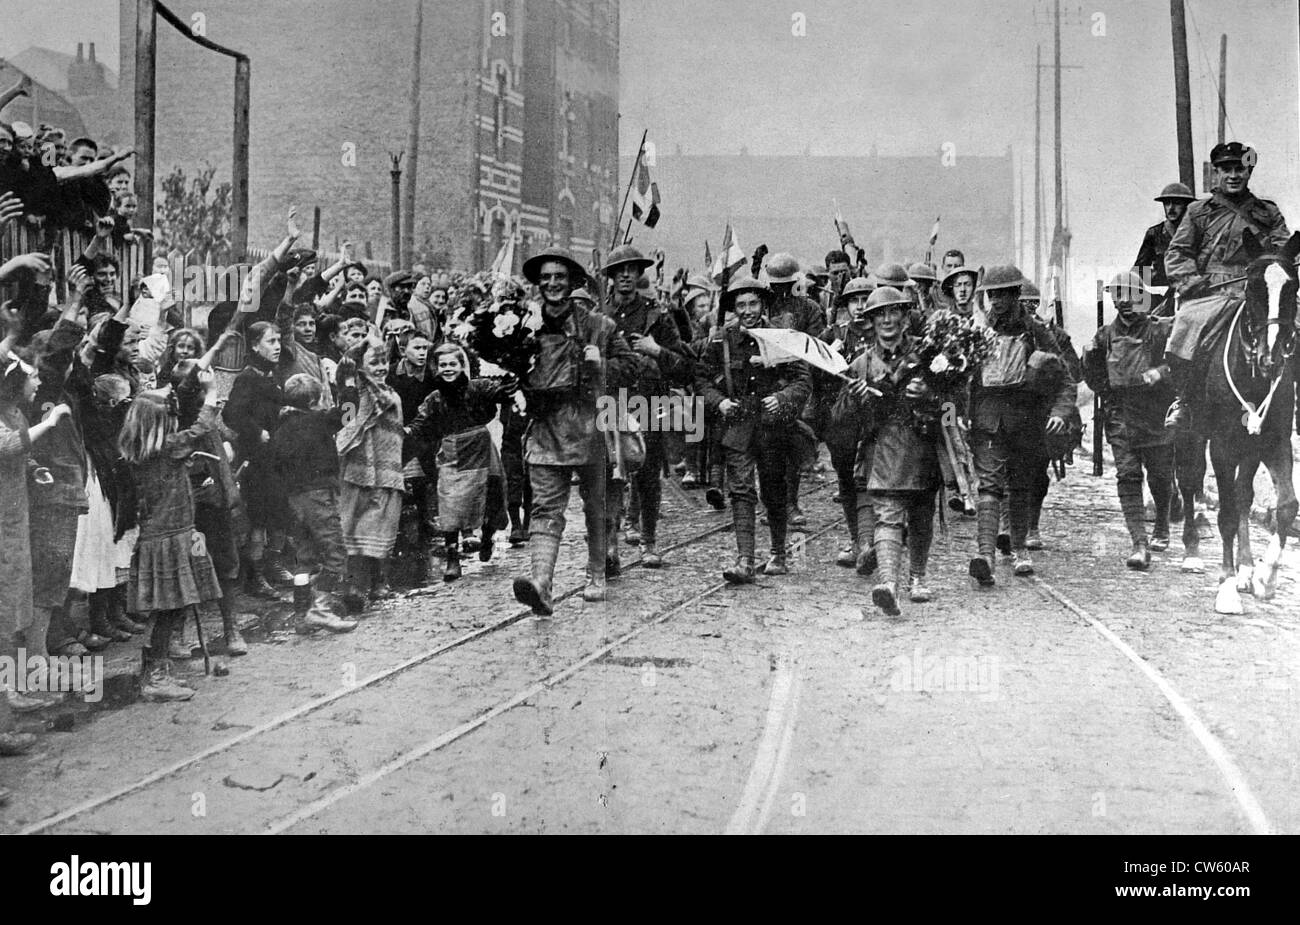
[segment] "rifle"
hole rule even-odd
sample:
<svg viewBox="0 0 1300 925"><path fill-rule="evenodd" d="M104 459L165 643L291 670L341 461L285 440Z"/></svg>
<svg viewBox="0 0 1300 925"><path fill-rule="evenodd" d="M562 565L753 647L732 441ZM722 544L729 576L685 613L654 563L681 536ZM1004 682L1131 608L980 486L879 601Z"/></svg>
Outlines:
<svg viewBox="0 0 1300 925"><path fill-rule="evenodd" d="M597 303L603 310L605 299L604 278L602 270L602 262L600 250L597 248L593 248L592 253L592 285L596 291Z"/></svg>

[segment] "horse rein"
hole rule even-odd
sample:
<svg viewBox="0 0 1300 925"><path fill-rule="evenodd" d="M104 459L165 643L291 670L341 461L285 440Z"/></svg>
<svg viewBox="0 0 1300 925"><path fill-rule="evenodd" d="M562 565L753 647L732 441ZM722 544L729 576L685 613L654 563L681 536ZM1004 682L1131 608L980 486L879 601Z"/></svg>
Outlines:
<svg viewBox="0 0 1300 925"><path fill-rule="evenodd" d="M1238 401L1244 412L1242 422L1250 436L1258 436L1262 431L1264 419L1283 377L1281 372L1274 378L1266 396L1257 409L1252 403L1248 402L1240 392L1231 373L1229 360L1235 332L1246 307L1246 300L1242 299L1233 317L1224 346L1222 363L1226 381L1234 396ZM1292 322L1288 348L1283 350L1283 363L1293 355L1295 349L1294 322ZM1283 322L1279 319L1266 321L1262 328L1266 330L1271 325L1283 326ZM1261 327L1252 326L1248 320L1247 327L1254 339ZM1252 357L1247 358L1253 365L1257 365Z"/></svg>

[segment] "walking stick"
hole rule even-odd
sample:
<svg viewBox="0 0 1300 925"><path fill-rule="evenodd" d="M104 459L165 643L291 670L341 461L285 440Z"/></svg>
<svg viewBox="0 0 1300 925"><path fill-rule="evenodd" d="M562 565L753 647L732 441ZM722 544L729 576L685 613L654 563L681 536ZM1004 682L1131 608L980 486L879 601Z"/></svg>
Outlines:
<svg viewBox="0 0 1300 925"><path fill-rule="evenodd" d="M1103 476L1103 442L1101 406L1101 399L1100 394L1094 394L1093 409L1093 459L1092 474L1096 477ZM1099 279L1096 282L1097 290L1096 317L1098 331L1104 326L1104 296L1103 281Z"/></svg>

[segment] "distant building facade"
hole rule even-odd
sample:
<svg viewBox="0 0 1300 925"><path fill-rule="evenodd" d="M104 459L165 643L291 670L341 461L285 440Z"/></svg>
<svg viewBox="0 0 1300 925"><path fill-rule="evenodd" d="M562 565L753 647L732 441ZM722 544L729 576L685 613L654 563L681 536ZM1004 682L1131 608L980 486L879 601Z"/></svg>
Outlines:
<svg viewBox="0 0 1300 925"><path fill-rule="evenodd" d="M888 262L906 263L923 259L935 217L942 216L934 263L947 248L960 248L971 265L1015 262L1014 175L1012 156L962 156L946 167L940 151L931 157L864 157L664 154L661 150L651 171L662 195L662 217L655 229L632 226L633 244L665 251L669 274L675 266L702 267L705 239L716 255L728 220L747 254L766 243L771 251L789 251L810 263L820 263L827 251L839 245L834 225L835 201L872 266ZM633 157L620 158L621 175L627 178L633 166Z"/></svg>
<svg viewBox="0 0 1300 925"><path fill-rule="evenodd" d="M611 233L617 180L618 0L426 0L421 46L421 121L416 184L415 259L436 267L475 269L488 265L509 235L517 234L516 267L531 253L556 242L587 262L593 242ZM168 7L188 23L199 23L209 39L249 55L251 61L250 244L266 246L282 235L284 215L292 204L307 215L316 204L322 208L322 247L347 239L380 259L391 250L391 154L406 148L414 20L414 0L359 3L342 0L169 0ZM162 21L158 22L156 177L179 165L191 175L206 162L218 167L217 181L230 179L234 62L188 42ZM135 0L121 0L122 88L128 99L134 88Z"/></svg>

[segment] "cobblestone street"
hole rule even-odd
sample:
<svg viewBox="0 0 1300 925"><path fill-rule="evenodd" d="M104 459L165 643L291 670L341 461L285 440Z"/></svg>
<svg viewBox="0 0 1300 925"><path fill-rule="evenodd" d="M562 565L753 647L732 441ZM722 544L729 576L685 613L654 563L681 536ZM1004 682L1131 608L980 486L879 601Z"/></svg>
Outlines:
<svg viewBox="0 0 1300 925"><path fill-rule="evenodd" d="M1014 578L1000 562L995 589L977 592L964 569L973 544L973 522L957 518L936 541L930 576L936 599L887 619L871 606L866 580L832 563L845 536L828 480L807 487L810 521L791 575L736 589L722 585L719 570L733 552L729 513L710 512L696 492L668 504L666 569L628 569L602 605L567 597L548 621L523 614L510 594L509 577L527 568L527 549L508 550L451 587L432 586L371 612L354 634L329 639L270 633L222 677L203 678L200 659L187 668L200 693L188 704L135 704L77 714L77 733L47 732L33 755L0 765L0 783L15 792L0 821L5 832L798 832L1241 833L1300 829L1297 783L1297 556L1288 551L1275 601L1247 600L1243 617L1214 614L1214 576L1180 574L1178 539L1145 575L1124 569L1127 544L1110 475L1095 480L1082 464L1049 494L1036 578ZM569 534L556 583L561 592L581 587L582 535ZM1207 564L1217 559L1218 538L1202 527Z"/></svg>

